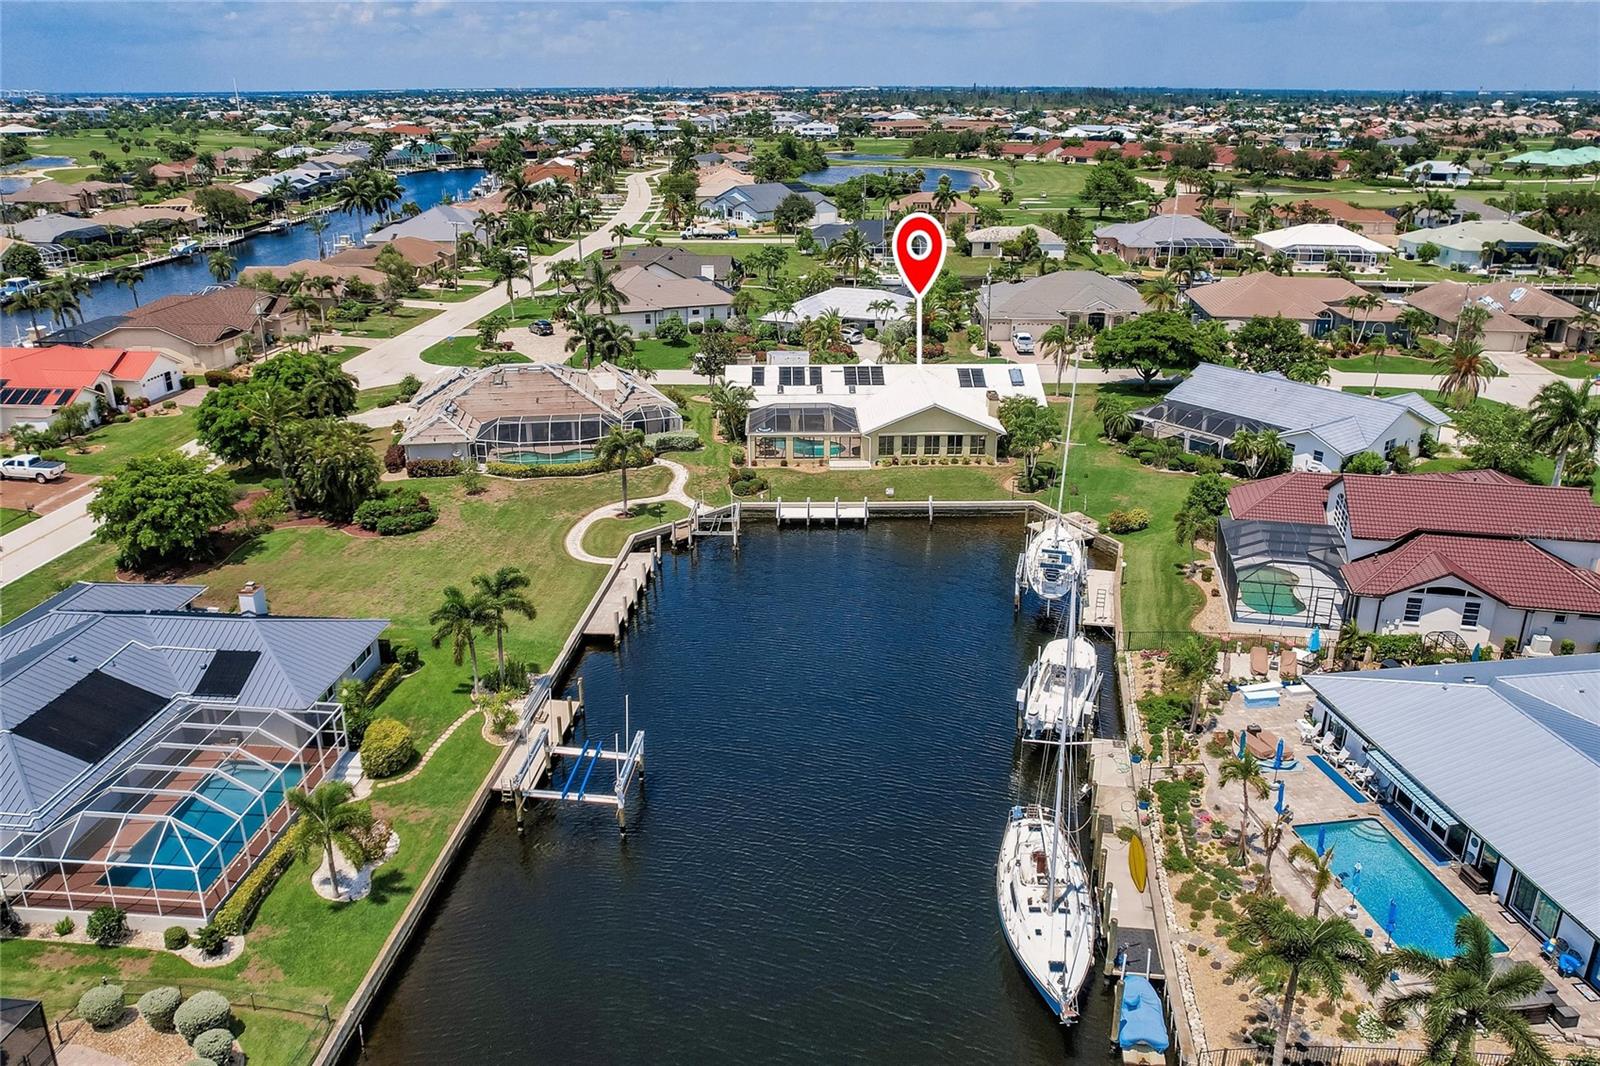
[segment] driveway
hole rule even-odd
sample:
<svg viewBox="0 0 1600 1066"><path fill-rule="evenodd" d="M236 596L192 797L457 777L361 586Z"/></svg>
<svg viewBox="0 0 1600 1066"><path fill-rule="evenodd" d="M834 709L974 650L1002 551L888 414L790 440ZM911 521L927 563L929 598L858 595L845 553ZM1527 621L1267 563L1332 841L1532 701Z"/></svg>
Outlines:
<svg viewBox="0 0 1600 1066"><path fill-rule="evenodd" d="M377 344L345 363L344 369L355 377L362 389L397 383L410 373L425 381L443 368L421 360L421 352L439 341L472 332L473 324L486 315L504 306L508 302L503 286L496 286L462 303L451 304L438 315L395 337ZM605 221L596 231L542 259L532 272L535 286L546 281L549 264L558 260L578 258L578 245L587 242L590 251L608 242L609 229L618 224L630 226L642 220L652 198L648 180L654 172L634 173L627 178L627 197L615 215ZM519 296L529 296L531 289L525 276L514 283L514 293Z"/></svg>
<svg viewBox="0 0 1600 1066"><path fill-rule="evenodd" d="M21 510L31 508L41 516L58 509L72 500L91 492L97 478L68 472L58 479L41 484L33 481L5 480L0 483L0 506Z"/></svg>

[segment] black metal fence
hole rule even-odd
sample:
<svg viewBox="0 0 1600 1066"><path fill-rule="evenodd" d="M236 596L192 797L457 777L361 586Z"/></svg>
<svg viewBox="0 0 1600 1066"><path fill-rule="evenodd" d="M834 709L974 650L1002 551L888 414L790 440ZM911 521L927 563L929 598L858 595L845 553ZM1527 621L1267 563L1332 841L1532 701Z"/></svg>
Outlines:
<svg viewBox="0 0 1600 1066"><path fill-rule="evenodd" d="M236 1011L269 1012L293 1016L305 1025L308 1033L296 1051L286 1061L300 1061L309 1057L309 1051L319 1044L332 1025L331 1013L327 1002L305 1002L264 995L249 990L194 981L164 981L134 978L120 978L106 982L122 986L129 1008L144 993L160 987L177 987L184 1000L201 991L211 991L225 997ZM74 1007L56 1017L52 1023L58 1047L70 1043L88 1024L78 1017ZM79 995L94 985L86 984L77 990Z"/></svg>
<svg viewBox="0 0 1600 1066"><path fill-rule="evenodd" d="M1284 1066L1420 1066L1427 1054L1420 1048L1374 1047L1356 1045L1308 1046L1291 1043L1286 1049ZM1271 1047L1250 1046L1207 1050L1197 1056L1195 1066L1270 1066L1272 1055ZM1475 1066L1508 1066L1510 1054L1479 1052L1474 1053Z"/></svg>

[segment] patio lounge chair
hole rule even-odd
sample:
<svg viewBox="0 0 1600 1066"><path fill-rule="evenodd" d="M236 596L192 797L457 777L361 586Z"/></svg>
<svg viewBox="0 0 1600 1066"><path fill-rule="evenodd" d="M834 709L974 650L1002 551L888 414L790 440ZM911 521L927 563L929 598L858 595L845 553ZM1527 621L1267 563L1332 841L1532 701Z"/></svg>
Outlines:
<svg viewBox="0 0 1600 1066"><path fill-rule="evenodd" d="M1267 675L1269 667L1269 654L1266 647L1258 645L1251 648L1250 656L1250 667L1252 676L1263 677Z"/></svg>
<svg viewBox="0 0 1600 1066"><path fill-rule="evenodd" d="M1286 682L1293 681L1299 677L1299 657L1293 648L1285 648L1280 656L1279 673L1280 679Z"/></svg>
<svg viewBox="0 0 1600 1066"><path fill-rule="evenodd" d="M1304 719L1297 721L1302 743L1312 743L1317 733L1317 728L1316 724Z"/></svg>

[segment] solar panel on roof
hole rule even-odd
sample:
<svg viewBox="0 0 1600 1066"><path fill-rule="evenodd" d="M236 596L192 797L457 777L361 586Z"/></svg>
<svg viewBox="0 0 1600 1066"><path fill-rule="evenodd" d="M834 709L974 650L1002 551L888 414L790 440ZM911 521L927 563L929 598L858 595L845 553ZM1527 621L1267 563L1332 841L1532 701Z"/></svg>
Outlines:
<svg viewBox="0 0 1600 1066"><path fill-rule="evenodd" d="M168 703L168 698L94 670L12 729L13 734L91 764L98 762L141 728Z"/></svg>
<svg viewBox="0 0 1600 1066"><path fill-rule="evenodd" d="M221 650L216 652L193 691L193 695L199 698L226 699L238 698L260 656L258 651Z"/></svg>

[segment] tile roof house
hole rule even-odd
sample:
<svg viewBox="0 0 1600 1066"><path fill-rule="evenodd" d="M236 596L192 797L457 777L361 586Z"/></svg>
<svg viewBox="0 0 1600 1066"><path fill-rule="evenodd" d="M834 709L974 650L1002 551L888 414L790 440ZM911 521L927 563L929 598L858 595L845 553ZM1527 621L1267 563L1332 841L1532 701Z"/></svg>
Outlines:
<svg viewBox="0 0 1600 1066"><path fill-rule="evenodd" d="M1390 397L1370 397L1290 380L1277 373L1258 374L1235 368L1201 362L1191 374L1158 403L1131 414L1148 435L1181 439L1187 451L1228 455L1229 443L1237 431L1274 429L1293 451L1296 470L1336 471L1351 456L1368 450L1385 456L1399 446L1416 455L1420 437L1449 422L1449 418L1414 392Z"/></svg>
<svg viewBox="0 0 1600 1066"><path fill-rule="evenodd" d="M1008 340L1018 332L1028 332L1037 338L1053 325L1061 324L1069 328L1083 321L1097 330L1116 325L1145 311L1146 306L1138 290L1130 285L1094 271L1062 270L1012 283L996 283L980 289L976 312L984 324L986 340L997 343Z"/></svg>
<svg viewBox="0 0 1600 1066"><path fill-rule="evenodd" d="M289 822L281 807L287 786L313 787L346 752L342 710L330 701L343 678L366 678L377 668L384 620L276 616L269 613L265 591L250 583L239 594L240 614L196 608L203 586L78 583L0 627L0 869L12 904L38 911L84 911L110 902L129 910L205 921ZM198 831L180 812L231 790L253 800L254 816L230 808Z"/></svg>
<svg viewBox="0 0 1600 1066"><path fill-rule="evenodd" d="M1345 308L1344 300L1365 296L1368 291L1338 276L1285 276L1264 272L1247 273L1190 288L1184 293L1196 318L1220 321L1233 331L1255 317L1280 317L1296 322L1306 334L1319 338L1345 325L1365 330L1367 334L1399 335L1398 319L1404 307L1388 302L1370 313Z"/></svg>
<svg viewBox="0 0 1600 1066"><path fill-rule="evenodd" d="M888 208L892 216L917 211L935 214L933 191L919 191L905 196L891 202ZM947 224L953 219L961 219L968 223L978 216L977 207L968 201L958 198L939 215L941 222Z"/></svg>
<svg viewBox="0 0 1600 1066"><path fill-rule="evenodd" d="M1483 326L1482 344L1487 352L1525 352L1529 342L1536 338L1555 344L1565 343L1572 321L1582 313L1578 307L1537 287L1516 280L1479 284L1441 282L1413 292L1406 297L1406 303L1433 316L1440 331L1448 332L1457 320L1462 309L1470 304L1486 309L1490 314Z"/></svg>
<svg viewBox="0 0 1600 1066"><path fill-rule="evenodd" d="M1095 228L1094 234L1097 250L1135 264L1149 263L1197 249L1209 257L1230 257L1237 246L1227 234L1194 216L1170 213L1132 222L1116 223Z"/></svg>
<svg viewBox="0 0 1600 1066"><path fill-rule="evenodd" d="M678 317L686 323L730 317L733 293L714 282L698 277L684 278L671 272L640 265L622 267L614 272L612 280L622 297L620 309L605 316L613 321L630 326L636 333L655 329L667 317Z"/></svg>
<svg viewBox="0 0 1600 1066"><path fill-rule="evenodd" d="M103 414L120 406L116 399L119 391L126 402L133 399L158 400L181 390L182 366L174 359L157 351L75 347L66 345L27 348L0 348L0 432L19 424L47 426L60 408L81 401L88 403L90 422L98 421Z"/></svg>
<svg viewBox="0 0 1600 1066"><path fill-rule="evenodd" d="M1240 485L1230 493L1218 561L1239 620L1271 615L1288 624L1307 624L1292 607L1306 597L1291 594L1280 611L1261 610L1270 594L1260 594L1262 567L1277 571L1272 583L1284 590L1283 572L1294 574L1309 588L1297 544L1311 531L1336 531L1339 544L1323 575L1331 580L1342 618L1354 620L1369 632L1454 634L1466 647L1512 639L1520 646L1537 636L1574 640L1581 649L1600 641L1600 510L1585 489L1530 485L1494 471L1379 476L1290 473ZM1266 552L1245 547L1263 542L1263 534L1276 545Z"/></svg>
<svg viewBox="0 0 1600 1066"><path fill-rule="evenodd" d="M1600 656L1582 654L1308 675L1307 682L1316 693L1318 726L1338 737L1355 762L1374 771L1377 793L1424 835L1439 858L1457 863L1516 920L1529 928L1535 945L1557 937L1578 960L1576 981L1600 988L1600 818L1600 700Z"/></svg>
<svg viewBox="0 0 1600 1066"><path fill-rule="evenodd" d="M152 348L174 357L189 371L230 367L239 359L236 350L245 334L266 335L269 341L276 337L289 300L284 296L272 296L244 286L230 286L189 294L176 294L155 300L120 315L107 316L61 330L46 338L52 342L125 348Z"/></svg>

